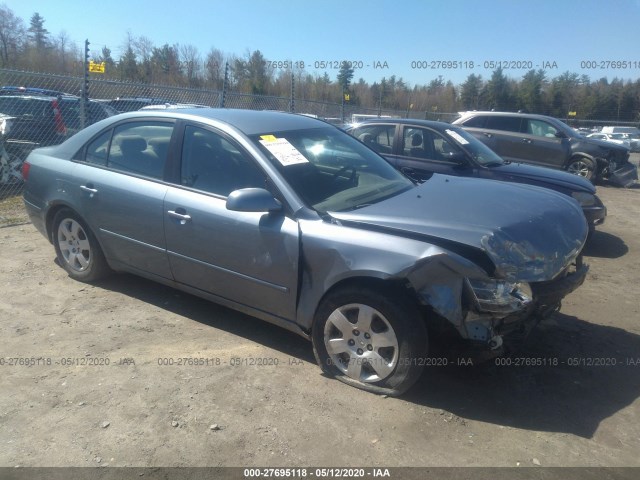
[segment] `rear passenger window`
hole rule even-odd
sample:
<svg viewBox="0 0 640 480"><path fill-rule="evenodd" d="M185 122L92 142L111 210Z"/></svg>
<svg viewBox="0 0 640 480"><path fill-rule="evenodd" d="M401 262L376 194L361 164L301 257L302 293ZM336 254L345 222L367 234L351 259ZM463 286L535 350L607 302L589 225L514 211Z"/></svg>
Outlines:
<svg viewBox="0 0 640 480"><path fill-rule="evenodd" d="M107 167L121 171L129 172L154 178L162 178L167 158L169 144L173 129L173 124L161 122L134 122L119 126L114 129L108 156Z"/></svg>
<svg viewBox="0 0 640 480"><path fill-rule="evenodd" d="M520 132L521 118L509 116L488 116L486 128L496 130L515 132Z"/></svg>
<svg viewBox="0 0 640 480"><path fill-rule="evenodd" d="M384 154L391 154L393 149L393 142L395 131L395 125L374 125L360 127L351 132L352 136L358 139L377 152Z"/></svg>

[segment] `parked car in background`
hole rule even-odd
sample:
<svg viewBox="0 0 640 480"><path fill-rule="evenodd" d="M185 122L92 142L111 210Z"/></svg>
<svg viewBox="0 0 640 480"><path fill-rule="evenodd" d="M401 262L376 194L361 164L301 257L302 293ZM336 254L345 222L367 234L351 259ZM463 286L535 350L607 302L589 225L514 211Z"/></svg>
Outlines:
<svg viewBox="0 0 640 480"><path fill-rule="evenodd" d="M147 106L156 105L160 105L168 103L173 103L168 100L163 98L155 97L119 97L112 100L106 101L106 104L118 111L118 112L123 113L131 111L135 111Z"/></svg>
<svg viewBox="0 0 640 480"><path fill-rule="evenodd" d="M606 179L615 184L626 187L632 185L638 178L637 167L629 162L629 149L606 142L586 138L559 120L548 116L520 113L471 111L462 114L453 124L464 128L506 160L566 170L574 174L582 176L594 182L598 179Z"/></svg>
<svg viewBox="0 0 640 480"><path fill-rule="evenodd" d="M346 131L382 155L396 168L417 181L422 182L428 179L435 173L497 180L534 185L551 189L571 197L579 202L591 229L604 222L606 215L606 208L596 194L596 190L592 183L581 177L566 172L504 160L472 135L461 128L443 122L409 119L378 119L362 122Z"/></svg>
<svg viewBox="0 0 640 480"><path fill-rule="evenodd" d="M631 152L640 152L640 134L630 133L621 133L613 135L621 135L621 138L629 142Z"/></svg>
<svg viewBox="0 0 640 480"><path fill-rule="evenodd" d="M0 114L11 119L11 128L3 137L5 150L11 159L10 163L14 165L22 162L33 149L42 146L58 144L74 134L81 129L80 114L81 101L79 97L71 96L62 96L54 97L43 95L28 95L24 94L14 95L2 94L0 98ZM116 111L105 105L90 100L89 104L87 124L91 124L117 113Z"/></svg>
<svg viewBox="0 0 640 480"><path fill-rule="evenodd" d="M75 96L72 94L55 90L34 87L30 87L6 86L2 86L0 89L0 95L41 95L54 97L63 96Z"/></svg>
<svg viewBox="0 0 640 480"><path fill-rule="evenodd" d="M139 110L156 110L177 109L182 109L205 108L208 106L200 104L182 103L164 103L162 104L157 104L144 106Z"/></svg>
<svg viewBox="0 0 640 480"><path fill-rule="evenodd" d="M638 140L633 140L627 137L626 137L624 133L592 133L588 135L587 134L587 138L592 138L596 140L601 140L604 142L610 142L627 148L633 152L638 150Z"/></svg>
<svg viewBox="0 0 640 480"><path fill-rule="evenodd" d="M604 126L601 130L602 133L623 133L638 136L640 135L640 131L637 127L625 126Z"/></svg>
<svg viewBox="0 0 640 480"><path fill-rule="evenodd" d="M559 309L562 298L583 283L588 268L580 260L588 229L579 204L565 195L533 186L435 174L418 187L373 151L344 132L320 120L287 113L225 109L136 111L97 122L60 145L34 150L24 165L24 204L35 227L53 243L59 263L74 280L95 281L112 270L132 272L264 319L311 339L318 364L325 372L351 385L374 392L399 395L419 378L428 348L428 334L444 327L475 346L497 354L512 335L520 337Z"/></svg>

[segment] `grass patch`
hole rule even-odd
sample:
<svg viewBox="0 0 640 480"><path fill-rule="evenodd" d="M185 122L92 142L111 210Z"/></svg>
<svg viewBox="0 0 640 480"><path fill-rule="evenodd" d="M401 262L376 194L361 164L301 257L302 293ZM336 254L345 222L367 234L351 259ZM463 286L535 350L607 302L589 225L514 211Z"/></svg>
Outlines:
<svg viewBox="0 0 640 480"><path fill-rule="evenodd" d="M17 195L5 198L0 201L0 226L5 226L19 224L28 222L29 219L24 206L21 195Z"/></svg>

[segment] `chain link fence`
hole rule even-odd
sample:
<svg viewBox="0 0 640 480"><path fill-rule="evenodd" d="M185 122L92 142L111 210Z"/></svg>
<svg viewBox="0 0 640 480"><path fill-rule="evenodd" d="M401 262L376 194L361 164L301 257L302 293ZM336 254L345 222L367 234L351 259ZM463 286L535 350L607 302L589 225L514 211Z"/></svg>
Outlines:
<svg viewBox="0 0 640 480"><path fill-rule="evenodd" d="M90 78L88 85L88 103L85 110L82 97L85 78L78 77L0 69L0 201L20 194L22 187L21 168L24 160L33 148L59 144L86 126L116 113L137 110L149 105L170 104L189 104L215 107L296 112L323 118L335 124L352 121L353 115L370 116L412 117L451 121L456 115L382 109L367 109L347 104L320 102L295 98L243 94L234 92L156 85Z"/></svg>
<svg viewBox="0 0 640 480"><path fill-rule="evenodd" d="M335 124L340 124L354 120L380 116L417 118L450 122L457 118L458 113L431 111L397 110L364 108L348 104L312 101L307 99L243 94L227 90L223 91L107 80L91 77L88 83L88 104L84 104L83 96L86 78L51 74L0 69L0 201L19 195L22 189L21 167L25 158L36 147L59 144L87 125L120 112L136 110L149 105L167 104L189 104L216 107L294 112L318 117ZM2 222L2 212L0 208L0 225ZM591 126L598 122L590 121Z"/></svg>

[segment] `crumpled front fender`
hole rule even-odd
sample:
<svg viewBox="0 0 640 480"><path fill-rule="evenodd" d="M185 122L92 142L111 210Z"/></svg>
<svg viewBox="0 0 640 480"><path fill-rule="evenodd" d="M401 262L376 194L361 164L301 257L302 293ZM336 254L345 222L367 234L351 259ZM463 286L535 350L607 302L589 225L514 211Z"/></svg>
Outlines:
<svg viewBox="0 0 640 480"><path fill-rule="evenodd" d="M301 281L296 321L303 329L310 330L315 312L323 296L336 285L351 279L367 279L396 280L400 283L409 283L412 289L418 293L421 301L429 305L440 315L459 325L462 320L461 294L464 278L488 278L487 273L474 263L449 250L414 239L392 236L382 233L363 229L334 225L324 222L301 220Z"/></svg>

